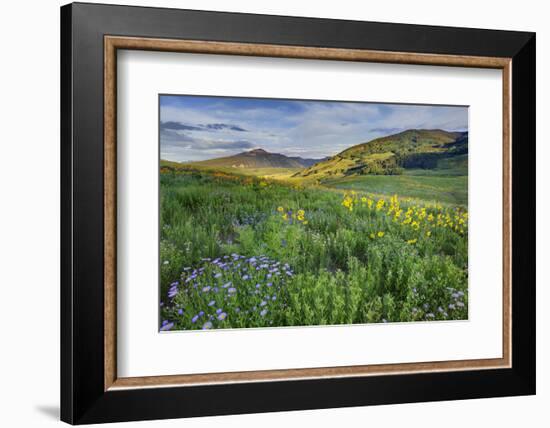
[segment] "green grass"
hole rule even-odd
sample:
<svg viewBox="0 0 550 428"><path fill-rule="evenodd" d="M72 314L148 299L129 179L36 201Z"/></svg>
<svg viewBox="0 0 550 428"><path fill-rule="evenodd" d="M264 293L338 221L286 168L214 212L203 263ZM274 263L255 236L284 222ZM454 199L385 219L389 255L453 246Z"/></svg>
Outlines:
<svg viewBox="0 0 550 428"><path fill-rule="evenodd" d="M427 201L434 201L467 206L468 186L467 176L459 176L443 175L440 170L407 170L403 175L364 175L345 177L332 180L326 180L321 183L325 186L340 189L352 189L358 191L389 195L396 194L405 197Z"/></svg>
<svg viewBox="0 0 550 428"><path fill-rule="evenodd" d="M232 175L241 176L251 176L260 178L264 177L272 179L287 179L296 173L302 170L304 168L291 168L273 167L251 168L225 167L215 167L199 165L195 164L191 165L178 163L169 161L161 160L161 167L166 167L182 171L202 173L209 173L213 174L217 172L221 172Z"/></svg>
<svg viewBox="0 0 550 428"><path fill-rule="evenodd" d="M352 195L319 187L304 187L277 181L225 174L217 176L207 171L181 171L161 173L161 292L163 329L231 328L366 323L376 322L467 319L467 228L467 223L459 228L454 216L461 216L463 211L457 208L414 205L401 201L398 208L390 208L389 201L367 203L373 193L410 189L426 197L431 191L423 187L444 185L455 190L459 186L453 177L376 176L367 178L406 178L404 182L358 180L346 183L366 190ZM343 198L350 198L351 209L343 204ZM410 207L411 222L403 224ZM443 220L440 226L435 226L438 214ZM437 182L433 179L450 180Z"/></svg>
<svg viewBox="0 0 550 428"><path fill-rule="evenodd" d="M252 176L258 177L279 178L287 178L301 170L301 168L278 168L274 167L254 168L237 168L228 167L224 168L218 168L215 170L225 172L229 174Z"/></svg>

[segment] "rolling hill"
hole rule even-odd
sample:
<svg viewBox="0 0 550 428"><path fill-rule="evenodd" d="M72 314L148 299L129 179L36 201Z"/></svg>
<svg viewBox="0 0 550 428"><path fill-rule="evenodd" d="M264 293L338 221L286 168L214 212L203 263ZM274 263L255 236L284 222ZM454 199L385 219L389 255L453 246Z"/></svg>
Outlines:
<svg viewBox="0 0 550 428"><path fill-rule="evenodd" d="M293 177L298 178L321 180L358 175L397 175L402 173L404 169L434 169L439 168L441 163L449 163L449 159L468 154L468 132L450 132L442 130L433 130L413 129L373 140L353 146L329 158L296 173Z"/></svg>
<svg viewBox="0 0 550 428"><path fill-rule="evenodd" d="M324 159L306 159L299 157L289 157L281 154L268 152L262 149L256 149L241 153L231 156L190 163L187 165L210 168L237 168L241 169L260 168L307 168Z"/></svg>

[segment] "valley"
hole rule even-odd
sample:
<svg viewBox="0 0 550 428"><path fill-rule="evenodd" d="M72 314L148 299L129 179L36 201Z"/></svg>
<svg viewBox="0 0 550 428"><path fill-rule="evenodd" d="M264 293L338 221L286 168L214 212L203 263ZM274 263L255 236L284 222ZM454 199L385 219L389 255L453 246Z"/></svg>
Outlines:
<svg viewBox="0 0 550 428"><path fill-rule="evenodd" d="M220 173L237 176L251 176L268 180L282 181L292 185L340 190L353 190L388 196L398 193L401 197L424 201L436 201L444 203L466 206L468 195L468 132L450 132L439 130L408 130L403 132L355 145L335 155L319 159L307 159L268 152L262 149L255 149L232 156L212 159L198 162L180 163L161 160L161 168L177 171L198 172L204 174Z"/></svg>

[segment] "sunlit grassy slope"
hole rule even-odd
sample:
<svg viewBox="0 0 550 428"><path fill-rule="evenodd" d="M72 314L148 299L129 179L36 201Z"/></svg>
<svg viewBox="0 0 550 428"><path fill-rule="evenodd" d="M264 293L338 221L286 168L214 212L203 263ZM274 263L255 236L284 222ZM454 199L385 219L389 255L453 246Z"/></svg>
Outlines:
<svg viewBox="0 0 550 428"><path fill-rule="evenodd" d="M467 155L462 155L452 158L439 160L435 169L405 169L401 175L354 175L317 180L310 177L305 177L295 174L303 170L298 168L238 168L224 167L220 168L202 167L195 165L191 167L184 164L162 161L162 166L191 171L194 170L209 173L223 173L238 176L252 176L260 178L279 180L298 185L321 187L344 190L351 189L382 195L390 195L397 194L404 197L427 201L436 201L448 204L467 205L468 199Z"/></svg>
<svg viewBox="0 0 550 428"><path fill-rule="evenodd" d="M384 175L394 175L401 174L404 169L422 168L427 169L434 169L439 161L467 153L468 143L468 132L449 132L441 130L408 130L397 134L375 139L365 143L355 145L327 159L313 165L296 174L296 176L319 181L354 175L365 175L369 174Z"/></svg>

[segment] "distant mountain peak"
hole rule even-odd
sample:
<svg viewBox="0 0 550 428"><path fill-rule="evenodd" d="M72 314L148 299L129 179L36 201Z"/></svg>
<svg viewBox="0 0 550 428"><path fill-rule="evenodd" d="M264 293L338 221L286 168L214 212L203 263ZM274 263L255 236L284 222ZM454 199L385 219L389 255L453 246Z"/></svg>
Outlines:
<svg viewBox="0 0 550 428"><path fill-rule="evenodd" d="M256 148L258 149L253 149L244 153L251 154L267 154L269 153L265 150L261 148Z"/></svg>
<svg viewBox="0 0 550 428"><path fill-rule="evenodd" d="M261 148L257 148L231 156L196 162L193 164L214 167L250 168L307 168L311 166L322 159L306 159L299 157L292 157L277 153L271 153Z"/></svg>

